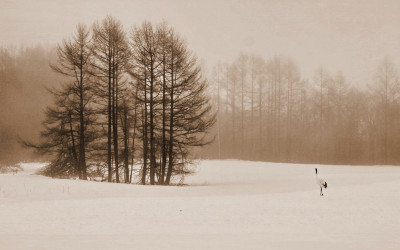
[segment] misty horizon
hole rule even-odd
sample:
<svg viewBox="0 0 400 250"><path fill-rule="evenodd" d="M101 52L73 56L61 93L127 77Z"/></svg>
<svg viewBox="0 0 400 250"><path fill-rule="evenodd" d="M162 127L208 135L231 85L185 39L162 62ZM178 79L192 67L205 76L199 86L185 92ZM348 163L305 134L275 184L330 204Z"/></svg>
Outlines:
<svg viewBox="0 0 400 250"><path fill-rule="evenodd" d="M240 53L256 54L265 58L281 55L290 56L299 67L303 78L312 81L315 71L321 67L333 73L341 71L347 80L355 86L363 87L373 83L374 71L381 60L388 55L397 65L400 61L400 31L397 27L400 18L397 14L400 4L396 1L365 1L358 3L319 1L300 1L290 3L277 1L164 1L134 1L130 2L120 1L81 1L34 1L30 2L0 1L0 31L3 35L0 44L4 46L54 46L72 35L78 23L83 23L90 26L107 15L111 15L121 20L125 30L129 32L133 25L139 25L146 20L156 23L165 21L180 33L208 71L219 62L230 62ZM43 15L38 13L48 13Z"/></svg>

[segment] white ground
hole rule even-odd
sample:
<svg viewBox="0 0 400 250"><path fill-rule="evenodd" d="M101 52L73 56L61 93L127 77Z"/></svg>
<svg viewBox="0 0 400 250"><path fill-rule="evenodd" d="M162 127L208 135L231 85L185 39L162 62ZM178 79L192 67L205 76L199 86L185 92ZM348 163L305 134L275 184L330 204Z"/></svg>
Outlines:
<svg viewBox="0 0 400 250"><path fill-rule="evenodd" d="M367 167L300 165L233 161L204 161L199 165L197 174L187 179L184 187L158 187L53 179L32 174L41 164L23 164L25 171L17 175L7 174L0 175L0 249L201 249L400 249L400 167ZM315 182L315 166L328 183L328 189L324 190L325 196L319 197L319 188Z"/></svg>

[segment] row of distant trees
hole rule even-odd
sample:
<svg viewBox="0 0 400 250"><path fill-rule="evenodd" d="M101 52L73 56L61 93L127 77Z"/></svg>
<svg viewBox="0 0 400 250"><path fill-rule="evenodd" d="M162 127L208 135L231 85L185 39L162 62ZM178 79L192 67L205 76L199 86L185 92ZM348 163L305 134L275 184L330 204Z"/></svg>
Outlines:
<svg viewBox="0 0 400 250"><path fill-rule="evenodd" d="M48 66L55 56L54 50L50 49L44 49L40 47L21 47L17 48L11 47L0 47L0 105L1 109L0 114L0 164L13 164L23 160L33 160L38 158L28 151L23 149L17 141L18 136L31 140L36 139L41 126L41 121L45 118L42 110L47 104L51 102L51 97L47 94L43 94L43 86L51 86L53 82L56 82L57 77Z"/></svg>
<svg viewBox="0 0 400 250"><path fill-rule="evenodd" d="M214 145L202 153L213 158L236 158L250 160L309 163L338 164L400 164L400 99L400 82L398 76L398 68L386 57L378 66L374 76L366 87L352 86L341 73L333 74L322 68L315 71L314 78L310 80L302 79L299 69L290 57L278 56L265 60L259 56L242 54L232 62L215 66L211 73L213 86L213 101L217 114L218 121L213 131L217 135Z"/></svg>
<svg viewBox="0 0 400 250"><path fill-rule="evenodd" d="M181 177L189 173L191 160L189 154L192 147L205 145L209 143L207 132L216 121L206 92L207 84L195 57L187 48L184 40L170 27L163 23L156 26L148 22L132 27L128 35L118 20L109 16L100 22L96 22L91 29L79 24L73 37L62 42L57 49L57 61L50 66L60 77L61 86L49 89L55 100L54 105L47 107L45 114L44 129L41 134L41 143L32 143L24 140L25 145L36 148L41 154L52 154L53 158L44 173L53 176L78 176L83 179L100 174L110 182L132 182L133 174L138 177L141 184L152 184L169 185L175 175ZM133 167L140 164L140 168Z"/></svg>

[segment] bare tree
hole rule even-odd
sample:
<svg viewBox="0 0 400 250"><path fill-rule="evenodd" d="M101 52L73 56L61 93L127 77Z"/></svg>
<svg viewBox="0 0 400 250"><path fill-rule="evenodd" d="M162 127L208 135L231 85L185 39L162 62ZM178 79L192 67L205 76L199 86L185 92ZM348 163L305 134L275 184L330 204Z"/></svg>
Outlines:
<svg viewBox="0 0 400 250"><path fill-rule="evenodd" d="M150 162L150 184L155 185L156 164L155 119L154 121L155 113L155 92L158 88L157 83L158 69L160 66L160 48L159 41L160 37L153 25L147 21L142 23L142 25L134 28L131 34L131 47L133 51L133 59L137 69L142 69L144 72L144 106L145 104L144 112L145 120L144 127L145 125L144 140L145 144L147 144L147 104L149 107L149 126ZM145 154L142 184L145 184L145 178L147 169L146 164L147 149L144 149ZM139 74L136 73L138 79L140 79Z"/></svg>
<svg viewBox="0 0 400 250"><path fill-rule="evenodd" d="M125 33L122 28L122 24L111 16L107 16L101 23L95 23L93 27L93 53L96 59L95 63L93 65L96 69L95 74L98 80L97 83L98 93L100 99L104 99L104 92L107 92L107 103L103 105L107 107L108 128L107 135L107 153L108 175L108 181L112 182L112 142L113 142L116 182L119 182L119 169L118 134L118 123L119 97L124 81L123 79L125 70L125 65L129 55Z"/></svg>
<svg viewBox="0 0 400 250"><path fill-rule="evenodd" d="M73 40L64 40L63 44L58 46L57 53L58 59L57 63L50 66L54 71L62 75L66 76L68 81L71 81L71 85L67 86L66 87L71 94L71 109L76 110L79 121L78 145L79 151L79 158L78 162L79 168L79 178L86 180L87 178L86 153L86 128L87 118L89 118L91 111L88 107L92 96L91 71L92 55L90 47L90 33L88 29L85 25L81 24L77 26L76 33L72 39ZM70 110L69 116L73 116Z"/></svg>
<svg viewBox="0 0 400 250"><path fill-rule="evenodd" d="M36 149L36 152L43 155L47 154L52 156L52 162L44 169L43 174L54 177L59 177L82 176L82 170L79 161L76 139L78 132L75 128L79 120L77 116L73 114L73 107L71 98L73 98L73 93L69 87L64 85L62 91L53 90L49 90L55 99L55 103L53 107L47 107L45 114L46 118L43 123L44 129L40 134L41 142L36 144L22 139L22 145Z"/></svg>
<svg viewBox="0 0 400 250"><path fill-rule="evenodd" d="M196 59L188 50L184 41L178 35L171 31L171 49L170 74L171 78L170 91L170 133L169 147L169 164L165 183L169 184L171 180L171 176L174 171L177 174L186 174L185 166L187 162L190 148L208 145L211 141L207 138L207 133L215 122L215 114L213 114L210 104L210 99L206 94L207 82L201 77L201 70L197 63Z"/></svg>
<svg viewBox="0 0 400 250"><path fill-rule="evenodd" d="M396 115L393 111L395 105L400 93L400 83L397 71L394 64L390 59L386 57L379 65L375 77L375 85L370 87L371 90L377 98L377 104L376 102L379 117L383 117L382 118L379 123L381 126L379 130L381 131L381 137L383 152L382 154L384 163L387 164L390 156L390 148L391 148L389 135L389 131L393 128Z"/></svg>

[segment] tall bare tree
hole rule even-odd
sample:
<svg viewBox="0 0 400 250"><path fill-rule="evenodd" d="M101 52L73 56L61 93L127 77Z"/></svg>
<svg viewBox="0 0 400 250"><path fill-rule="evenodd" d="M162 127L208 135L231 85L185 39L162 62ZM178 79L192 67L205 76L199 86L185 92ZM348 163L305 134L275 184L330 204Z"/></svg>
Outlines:
<svg viewBox="0 0 400 250"><path fill-rule="evenodd" d="M393 62L387 57L385 57L378 66L378 68L375 77L375 84L369 87L376 97L376 105L378 113L378 117L383 119L379 120L381 138L380 141L382 141L380 148L382 148L383 161L385 164L389 164L390 150L391 147L390 142L389 131L394 127L397 114L393 112L397 101L400 95L400 83L398 73L396 68Z"/></svg>
<svg viewBox="0 0 400 250"><path fill-rule="evenodd" d="M142 25L133 29L131 33L131 46L133 53L134 63L137 68L141 68L144 72L145 77L144 78L144 100L145 130L147 130L147 104L149 107L149 127L150 161L150 184L155 185L156 163L156 149L155 126L155 92L158 88L157 83L158 71L161 64L160 59L160 46L159 41L160 37L157 31L150 22L142 22ZM147 160L145 158L143 173L146 177L146 164ZM147 131L144 132L145 140L147 142ZM143 178L141 183L145 184L145 179ZM145 155L147 155L147 151L145 148Z"/></svg>
<svg viewBox="0 0 400 250"><path fill-rule="evenodd" d="M104 92L107 93L107 102L102 104L107 107L107 116L108 120L107 127L107 154L108 176L108 181L112 182L112 144L113 142L115 171L116 177L116 182L119 182L119 166L118 123L119 97L122 87L126 61L128 60L129 52L125 34L121 22L110 16L108 16L100 23L98 22L93 25L93 53L96 59L95 63L93 65L96 69L95 74L98 80L98 94L101 98L99 99L104 99Z"/></svg>
<svg viewBox="0 0 400 250"><path fill-rule="evenodd" d="M74 114L71 114L72 110L78 114L76 114L79 118L78 141L79 157L78 161L79 177L85 180L87 179L86 150L87 143L86 138L86 124L92 112L88 106L91 101L92 95L91 73L92 53L90 48L91 44L90 37L90 31L85 25L82 24L78 25L75 34L71 40L64 40L63 44L58 46L57 53L58 58L57 63L50 66L54 71L66 77L71 84L67 86L65 86L70 94L71 108L69 115L70 117Z"/></svg>

